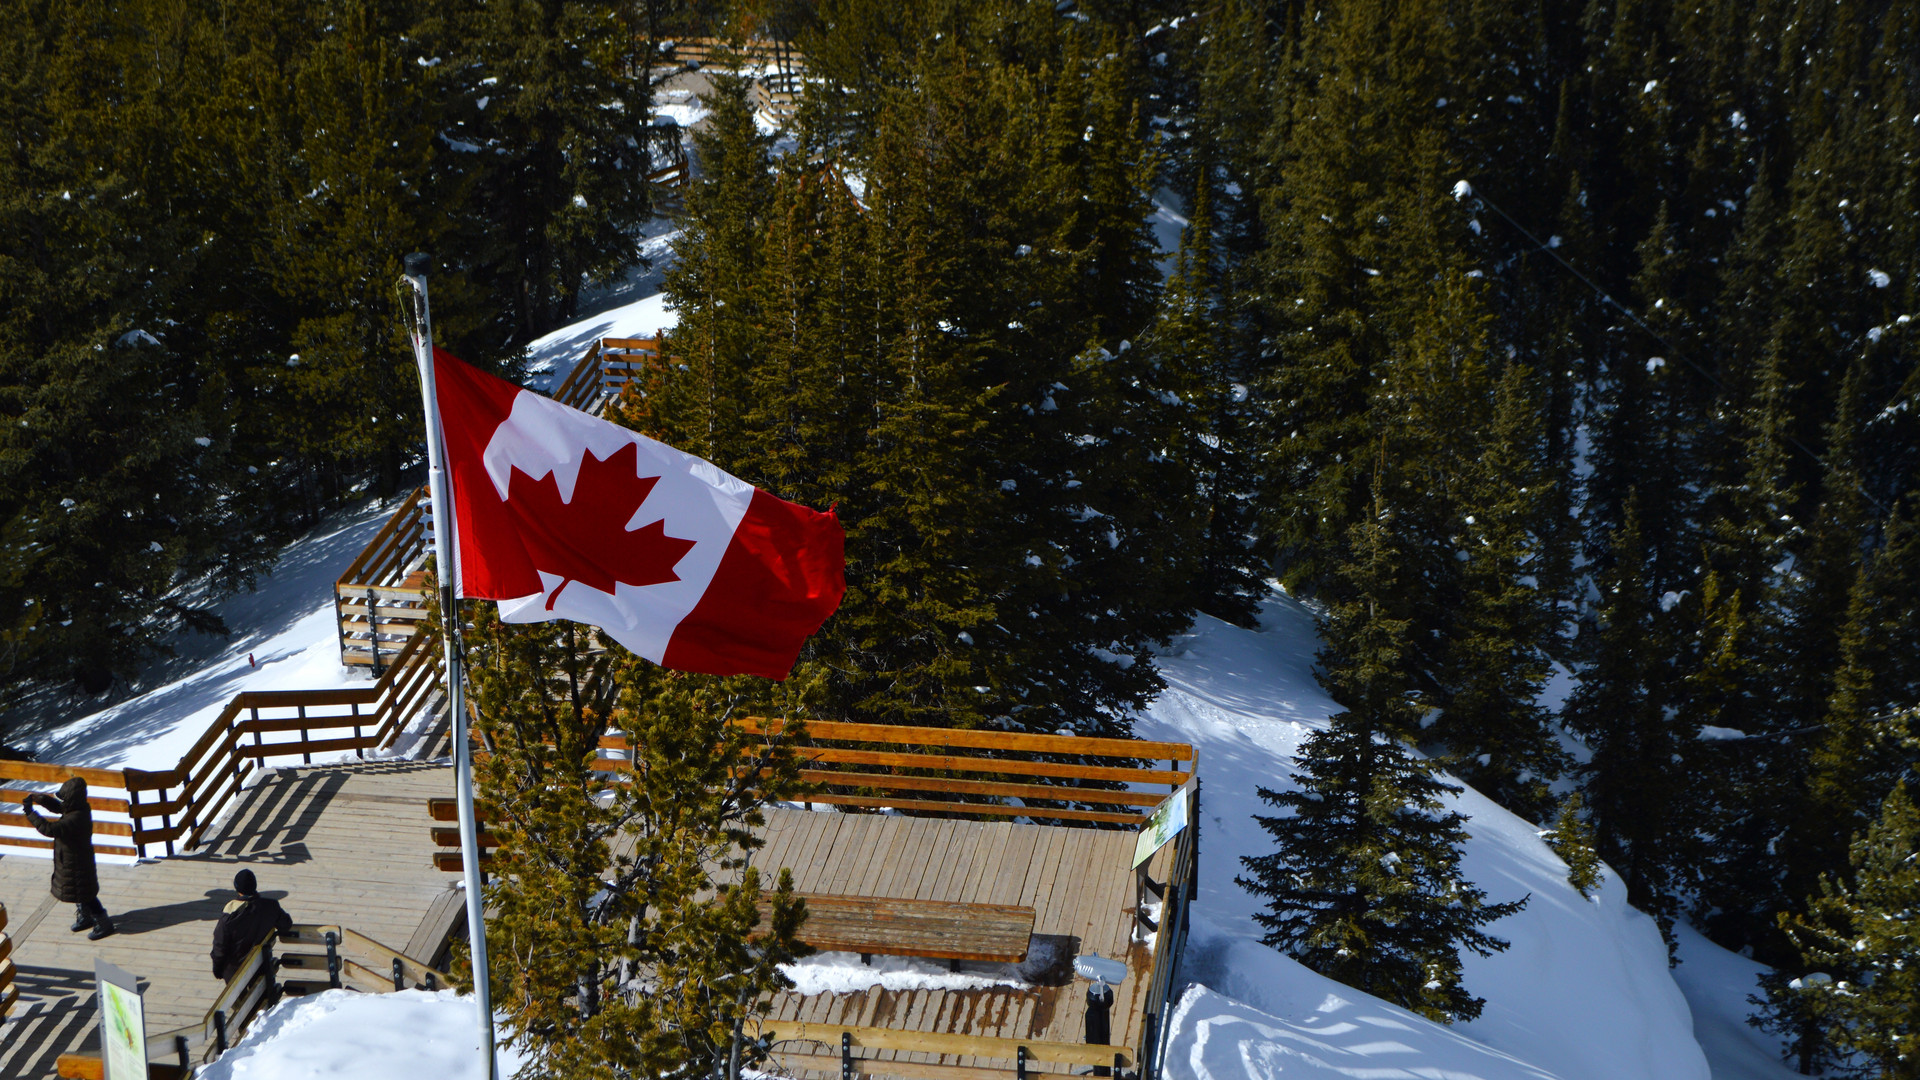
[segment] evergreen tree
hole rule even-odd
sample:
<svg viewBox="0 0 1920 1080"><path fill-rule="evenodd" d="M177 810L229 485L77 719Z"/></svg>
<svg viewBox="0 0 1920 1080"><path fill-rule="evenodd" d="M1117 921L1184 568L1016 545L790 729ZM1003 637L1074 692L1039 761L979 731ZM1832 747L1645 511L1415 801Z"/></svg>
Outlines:
<svg viewBox="0 0 1920 1080"><path fill-rule="evenodd" d="M1435 779L1433 767L1399 741L1414 726L1418 706L1399 670L1407 625L1394 608L1396 562L1376 478L1375 517L1356 526L1356 561L1345 570L1355 596L1330 613L1326 687L1348 707L1304 741L1295 762L1298 790L1258 789L1263 801L1288 813L1255 818L1277 843L1276 852L1241 859L1248 874L1235 880L1270 906L1254 918L1267 932L1262 940L1323 974L1442 1022L1475 1018L1484 1003L1461 986L1461 950L1487 956L1508 946L1479 928L1522 909L1527 899L1491 905L1459 872L1460 845L1467 839L1462 815L1445 808L1444 797L1461 789Z"/></svg>
<svg viewBox="0 0 1920 1080"><path fill-rule="evenodd" d="M1574 792L1561 802L1553 827L1546 835L1549 845L1568 867L1568 884L1585 897L1591 897L1603 879L1601 859L1595 849L1592 830L1582 816L1582 801L1578 792Z"/></svg>
<svg viewBox="0 0 1920 1080"><path fill-rule="evenodd" d="M473 0L449 7L420 26L421 45L436 52L416 60L441 72L449 126L437 135L459 157L445 157L442 183L462 208L449 234L459 245L447 255L493 301L495 339L520 344L573 318L583 284L612 280L640 260L635 233L652 214L647 146L635 133L651 116L649 67L634 56L642 44L634 6L605 0Z"/></svg>
<svg viewBox="0 0 1920 1080"><path fill-rule="evenodd" d="M1622 875L1630 902L1654 915L1670 942L1681 890L1697 858L1696 835L1687 813L1688 753L1695 746L1697 730L1683 730L1672 709L1670 664L1674 650L1660 604L1647 582L1649 556L1641 537L1635 499L1628 496L1624 524L1612 541L1612 569L1599 625L1585 644L1587 665L1565 711L1565 722L1593 751L1584 770L1584 795L1591 810L1599 855Z"/></svg>
<svg viewBox="0 0 1920 1080"><path fill-rule="evenodd" d="M736 1022L763 1013L771 993L789 986L777 966L808 952L795 936L806 912L785 869L769 891L752 861L764 805L798 792L798 766L786 739L749 737L727 721L750 695L790 716L800 702L742 679L729 681L670 676L620 650L589 650L585 630L571 623L506 626L480 605L467 641L478 737L490 750L476 768L477 792L489 831L501 839L487 888L494 1002L507 1016L508 1037L540 1076L623 1075L706 1078L725 1066ZM633 749L630 764L617 778L596 770L599 736L608 729L623 731Z"/></svg>
<svg viewBox="0 0 1920 1080"><path fill-rule="evenodd" d="M1822 878L1821 891L1805 917L1782 917L1782 926L1800 948L1808 964L1829 967L1828 979L1803 981L1798 993L1808 997L1829 1041L1846 1058L1839 1066L1845 1075L1891 1080L1909 1080L1920 1075L1920 972L1913 960L1920 952L1913 913L1920 900L1920 815L1900 782L1887 797L1866 835L1856 837L1850 851L1851 885Z"/></svg>
<svg viewBox="0 0 1920 1080"><path fill-rule="evenodd" d="M1452 686L1430 735L1446 744L1459 775L1473 787L1521 815L1543 822L1553 806L1549 786L1570 764L1537 699L1549 671L1547 648L1555 641L1556 619L1552 599L1539 582L1549 531L1542 519L1553 489L1538 461L1542 450L1539 410L1530 372L1516 364L1503 374L1493 395L1493 414L1484 453L1463 470L1459 547L1461 595L1447 643L1447 682Z"/></svg>

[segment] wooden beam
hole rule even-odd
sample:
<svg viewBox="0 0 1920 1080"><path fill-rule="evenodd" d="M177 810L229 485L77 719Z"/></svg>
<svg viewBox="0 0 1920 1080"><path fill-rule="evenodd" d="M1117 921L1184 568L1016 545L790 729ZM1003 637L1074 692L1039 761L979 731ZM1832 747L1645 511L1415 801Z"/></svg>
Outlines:
<svg viewBox="0 0 1920 1080"><path fill-rule="evenodd" d="M820 950L989 962L1021 962L1027 957L1035 919L1032 907L838 895L799 894L806 902L809 916L799 929L799 939ZM763 919L770 915L771 899L763 897L760 905Z"/></svg>
<svg viewBox="0 0 1920 1080"><path fill-rule="evenodd" d="M1190 744L1121 739L1027 734L1002 731L816 721L803 722L808 737L815 740L909 744L937 747L964 747L1152 760L1193 760L1193 748ZM750 717L735 721L736 725L753 734L779 734L787 724L786 720Z"/></svg>
<svg viewBox="0 0 1920 1080"><path fill-rule="evenodd" d="M22 780L45 783L60 783L77 776L92 785L124 790L125 778L121 771L97 768L7 760L0 760L0 779Z"/></svg>
<svg viewBox="0 0 1920 1080"><path fill-rule="evenodd" d="M1006 783L878 773L859 773L825 770L803 769L799 775L803 781L838 787L860 787L881 790L910 790L1025 798L1064 802L1083 802L1114 805L1158 806L1165 798L1164 794L1138 793L1072 786Z"/></svg>
<svg viewBox="0 0 1920 1080"><path fill-rule="evenodd" d="M105 1080L104 1060L97 1055L74 1054L63 1054L56 1060L56 1075L64 1080ZM178 1065L148 1061L148 1080L184 1080L188 1073Z"/></svg>
<svg viewBox="0 0 1920 1080"><path fill-rule="evenodd" d="M852 1036L852 1045L870 1049L926 1053L947 1056L970 1056L1014 1062L1018 1047L1025 1047L1030 1061L1069 1065L1113 1066L1117 1054L1131 1067L1134 1055L1130 1048L1110 1045L1064 1043L940 1033L899 1031L894 1029L801 1022L763 1021L760 1026L761 1035L773 1042L803 1041L825 1044L838 1049L843 1032Z"/></svg>
<svg viewBox="0 0 1920 1080"><path fill-rule="evenodd" d="M461 842L457 829L433 828L429 831L436 845L445 848L460 848ZM497 837L486 831L480 831L477 835L477 841L482 848L498 848L503 846Z"/></svg>
<svg viewBox="0 0 1920 1080"><path fill-rule="evenodd" d="M906 1080L1010 1080L1014 1066L989 1067L945 1065L901 1060L885 1060L856 1058L853 1063L853 1076L858 1077L897 1077ZM837 1055L807 1054L775 1051L771 1058L791 1074L806 1071L820 1073L836 1078L841 1076L841 1061ZM1033 1075L1070 1075L1070 1069L1030 1062L1027 1071Z"/></svg>
<svg viewBox="0 0 1920 1080"><path fill-rule="evenodd" d="M950 813L1057 820L1088 821L1128 824L1138 824L1147 820L1145 814L1067 809L1051 809L993 803L900 799L894 798L817 793L801 797L798 801L809 803Z"/></svg>

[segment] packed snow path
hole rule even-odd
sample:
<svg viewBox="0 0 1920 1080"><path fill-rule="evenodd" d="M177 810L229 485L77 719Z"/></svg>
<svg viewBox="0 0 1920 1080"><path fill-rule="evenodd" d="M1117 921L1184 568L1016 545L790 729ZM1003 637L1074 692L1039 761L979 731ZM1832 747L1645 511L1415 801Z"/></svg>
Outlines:
<svg viewBox="0 0 1920 1080"><path fill-rule="evenodd" d="M232 879L241 867L253 868L263 895L277 898L295 921L347 926L402 952L433 951L459 898L453 876L434 869L426 799L452 790L450 768L407 762L370 762L310 769L271 769L246 793L222 830L196 853L129 866L100 865L101 898L119 932L96 943L69 931L72 908L54 901L48 891L50 863L46 859L0 856L0 899L9 911L21 996L12 1017L0 1028L0 1080L51 1078L60 1053L98 1053L93 960L100 957L141 978L149 1034L200 1022L224 984L212 976L209 954L213 924L233 894Z"/></svg>

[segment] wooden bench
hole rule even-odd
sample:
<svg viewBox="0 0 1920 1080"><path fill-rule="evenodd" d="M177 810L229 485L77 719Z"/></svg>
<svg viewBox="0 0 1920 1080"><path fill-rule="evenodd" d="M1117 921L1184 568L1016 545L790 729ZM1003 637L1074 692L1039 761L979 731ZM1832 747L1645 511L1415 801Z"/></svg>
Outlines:
<svg viewBox="0 0 1920 1080"><path fill-rule="evenodd" d="M857 952L865 959L877 954L973 961L1017 963L1026 959L1036 914L1031 907L886 898L798 894L805 899L808 915L800 929L800 940L820 951ZM768 917L770 902L762 900L762 918Z"/></svg>

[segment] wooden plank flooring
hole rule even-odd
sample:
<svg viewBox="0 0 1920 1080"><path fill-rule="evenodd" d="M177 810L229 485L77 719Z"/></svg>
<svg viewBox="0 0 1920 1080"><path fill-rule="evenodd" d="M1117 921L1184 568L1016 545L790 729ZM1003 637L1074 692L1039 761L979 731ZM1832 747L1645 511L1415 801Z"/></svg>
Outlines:
<svg viewBox="0 0 1920 1080"><path fill-rule="evenodd" d="M1086 983L1071 976L1071 957L1092 952L1126 961L1130 974L1116 992L1113 1039L1116 1044L1137 1046L1153 948L1135 941L1135 878L1129 866L1137 834L1133 831L959 821L780 809L769 811L764 846L753 858L769 886L782 868L791 868L798 892L1030 906L1035 910L1035 946L1061 958L1048 975L1031 986L949 991L871 989L851 994L778 995L771 1012L775 1019L1062 1042L1083 1042ZM866 1051L862 1057L947 1065L986 1065L972 1058L944 1060L935 1054ZM1149 864L1156 880L1166 880L1172 845ZM806 1043L782 1047L802 1055L821 1049Z"/></svg>
<svg viewBox="0 0 1920 1080"><path fill-rule="evenodd" d="M344 924L390 947L405 948L457 878L433 869L424 801L452 793L452 769L408 761L281 771L250 790L221 833L196 853L133 866L100 866L101 896L120 933L96 943L69 931L72 905L56 904L48 893L50 860L0 854L0 898L13 918L21 998L13 1017L0 1026L0 1080L51 1077L59 1053L95 1049L94 957L104 958L141 978L150 1033L200 1021L221 985L211 976L209 952L213 923L232 894L232 876L243 866L254 869L262 894L277 897L296 921Z"/></svg>

